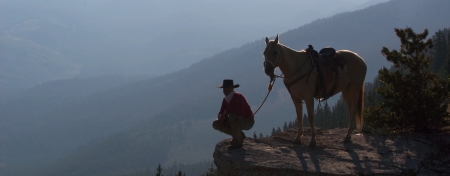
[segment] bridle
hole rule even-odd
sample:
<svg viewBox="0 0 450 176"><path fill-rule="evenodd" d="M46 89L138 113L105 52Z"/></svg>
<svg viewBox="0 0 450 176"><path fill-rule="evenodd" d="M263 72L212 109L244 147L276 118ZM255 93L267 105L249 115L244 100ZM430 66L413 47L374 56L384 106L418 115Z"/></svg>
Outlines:
<svg viewBox="0 0 450 176"><path fill-rule="evenodd" d="M275 72L274 73L276 66L275 68L275 63L278 59L279 58L281 57L281 53L279 49L279 45L277 43L277 56L274 61L274 62L271 61L265 58L264 63L263 61L264 68L266 65L266 63L268 63L272 65L274 69L273 73L274 74L270 76L272 81L276 78L288 78L293 76L297 74L302 68L305 64L307 60L307 59L302 63L300 68L296 70L296 72L288 76L283 76L283 72L281 75L276 75Z"/></svg>
<svg viewBox="0 0 450 176"><path fill-rule="evenodd" d="M273 66L274 70L276 68L275 63L278 59L280 57L280 53L279 46L277 43L277 47L275 48L277 48L276 52L277 56L276 56L274 61L273 62L270 60L266 58L268 57L264 56L265 58L264 62L263 63L264 67L266 67L266 63L268 63ZM264 55L268 54L264 52Z"/></svg>

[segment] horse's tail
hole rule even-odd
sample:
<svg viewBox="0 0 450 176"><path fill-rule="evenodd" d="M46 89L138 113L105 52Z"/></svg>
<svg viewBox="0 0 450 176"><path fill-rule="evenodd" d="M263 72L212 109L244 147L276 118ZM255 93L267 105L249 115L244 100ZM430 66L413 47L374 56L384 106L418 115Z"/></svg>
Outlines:
<svg viewBox="0 0 450 176"><path fill-rule="evenodd" d="M361 132L362 132L364 123L363 111L364 109L364 82L361 87L360 93L359 96L357 108L356 121L357 130Z"/></svg>

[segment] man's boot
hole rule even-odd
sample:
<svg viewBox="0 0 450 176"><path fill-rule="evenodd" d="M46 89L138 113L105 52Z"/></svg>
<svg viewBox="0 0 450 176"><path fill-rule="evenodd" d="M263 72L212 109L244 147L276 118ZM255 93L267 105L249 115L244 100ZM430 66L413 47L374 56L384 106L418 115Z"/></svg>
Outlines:
<svg viewBox="0 0 450 176"><path fill-rule="evenodd" d="M246 137L246 135L241 131L243 138L244 140ZM229 142L232 144L233 142L233 140Z"/></svg>

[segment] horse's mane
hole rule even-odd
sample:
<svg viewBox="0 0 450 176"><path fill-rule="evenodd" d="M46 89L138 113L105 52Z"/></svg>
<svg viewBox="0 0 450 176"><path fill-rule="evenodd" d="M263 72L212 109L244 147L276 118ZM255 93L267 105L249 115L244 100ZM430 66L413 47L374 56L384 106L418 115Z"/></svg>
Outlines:
<svg viewBox="0 0 450 176"><path fill-rule="evenodd" d="M289 50L297 52L305 52L305 50L304 49L296 50L289 47L283 44L280 43L278 44Z"/></svg>

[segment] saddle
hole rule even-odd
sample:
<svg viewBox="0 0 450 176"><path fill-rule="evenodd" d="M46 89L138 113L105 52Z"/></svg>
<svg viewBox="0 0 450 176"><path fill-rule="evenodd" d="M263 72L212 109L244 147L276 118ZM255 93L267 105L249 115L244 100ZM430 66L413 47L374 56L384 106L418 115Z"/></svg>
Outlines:
<svg viewBox="0 0 450 176"><path fill-rule="evenodd" d="M339 72L338 67L343 71L346 63L340 54L338 54L334 48L329 47L321 49L319 52L315 51L312 45L308 45L308 49L305 50L310 54L312 64L318 73L319 77L319 84L317 84L314 96L321 101L327 99L332 96L338 84ZM332 82L334 81L333 87L328 91L327 84ZM321 92L321 97L320 95Z"/></svg>

